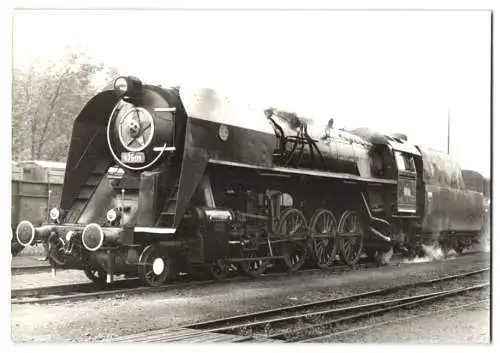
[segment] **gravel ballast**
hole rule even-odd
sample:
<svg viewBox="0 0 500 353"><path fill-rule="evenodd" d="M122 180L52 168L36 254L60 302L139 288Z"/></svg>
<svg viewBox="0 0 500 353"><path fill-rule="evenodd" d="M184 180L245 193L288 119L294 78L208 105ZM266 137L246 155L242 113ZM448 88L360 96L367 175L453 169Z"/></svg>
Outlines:
<svg viewBox="0 0 500 353"><path fill-rule="evenodd" d="M444 261L407 264L339 273L321 272L288 276L282 276L260 280L218 283L213 285L178 289L169 291L129 296L124 296L70 303L31 305L12 305L12 338L14 342L72 342L93 341L151 330L180 325L276 307L308 302L333 297L338 297L369 290L457 273L489 267L490 261L489 253L481 253Z"/></svg>

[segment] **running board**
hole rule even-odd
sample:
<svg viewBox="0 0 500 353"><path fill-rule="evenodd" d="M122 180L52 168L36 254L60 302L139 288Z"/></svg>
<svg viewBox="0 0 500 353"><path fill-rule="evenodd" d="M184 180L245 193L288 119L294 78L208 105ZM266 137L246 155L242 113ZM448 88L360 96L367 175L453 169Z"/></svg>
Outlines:
<svg viewBox="0 0 500 353"><path fill-rule="evenodd" d="M175 234L176 232L176 228L167 228L149 227L134 227L134 232L154 233L155 234Z"/></svg>

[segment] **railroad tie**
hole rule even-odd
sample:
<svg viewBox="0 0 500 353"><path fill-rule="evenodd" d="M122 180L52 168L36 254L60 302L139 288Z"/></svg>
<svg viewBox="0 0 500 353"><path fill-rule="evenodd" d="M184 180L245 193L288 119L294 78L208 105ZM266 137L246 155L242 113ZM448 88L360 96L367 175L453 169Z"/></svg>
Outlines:
<svg viewBox="0 0 500 353"><path fill-rule="evenodd" d="M100 342L111 343L139 342L144 343L148 342L163 343L171 342L174 343L218 343L243 342L249 341L253 339L252 337L227 334L214 333L201 330L190 329L181 327L173 327L164 329L149 331L137 334L133 334L100 341Z"/></svg>

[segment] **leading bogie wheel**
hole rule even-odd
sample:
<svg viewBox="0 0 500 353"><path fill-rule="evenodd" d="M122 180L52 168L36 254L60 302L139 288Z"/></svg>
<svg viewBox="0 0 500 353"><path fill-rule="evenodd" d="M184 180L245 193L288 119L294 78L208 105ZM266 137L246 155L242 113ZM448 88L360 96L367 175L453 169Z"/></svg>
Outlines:
<svg viewBox="0 0 500 353"><path fill-rule="evenodd" d="M277 228L277 233L290 241L281 242L280 250L283 257L282 261L286 268L291 272L298 271L304 264L308 255L309 243L309 228L305 216L299 209L289 208L282 213Z"/></svg>
<svg viewBox="0 0 500 353"><path fill-rule="evenodd" d="M314 256L316 264L319 268L327 268L331 267L334 261L337 250L337 242L336 238L337 230L337 222L333 213L325 209L318 209L313 214L310 221L310 226L313 249Z"/></svg>
<svg viewBox="0 0 500 353"><path fill-rule="evenodd" d="M138 263L138 274L141 281L146 285L154 287L163 285L165 282L173 280L175 278L175 274L173 266L173 259L166 251L162 251L156 246L153 244L147 246L140 255Z"/></svg>
<svg viewBox="0 0 500 353"><path fill-rule="evenodd" d="M364 227L362 221L358 212L351 210L347 210L343 213L339 223L338 229L339 243L339 254L342 261L347 265L352 266L358 263L363 247Z"/></svg>
<svg viewBox="0 0 500 353"><path fill-rule="evenodd" d="M106 273L103 269L98 269L100 270L87 268L83 270L86 277L92 281L100 286L105 286L106 284Z"/></svg>

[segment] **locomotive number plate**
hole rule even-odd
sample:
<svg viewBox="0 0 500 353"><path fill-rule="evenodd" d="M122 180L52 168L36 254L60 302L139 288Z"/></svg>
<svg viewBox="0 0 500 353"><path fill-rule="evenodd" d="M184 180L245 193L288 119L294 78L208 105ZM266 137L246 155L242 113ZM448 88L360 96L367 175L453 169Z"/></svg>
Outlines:
<svg viewBox="0 0 500 353"><path fill-rule="evenodd" d="M125 163L145 163L145 154L142 152L122 152L121 155L121 161Z"/></svg>

